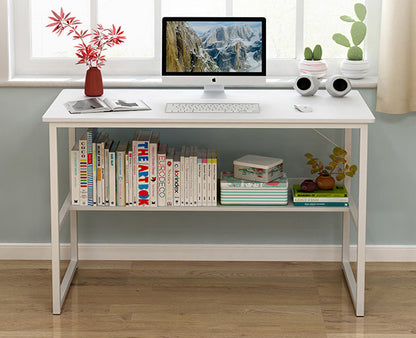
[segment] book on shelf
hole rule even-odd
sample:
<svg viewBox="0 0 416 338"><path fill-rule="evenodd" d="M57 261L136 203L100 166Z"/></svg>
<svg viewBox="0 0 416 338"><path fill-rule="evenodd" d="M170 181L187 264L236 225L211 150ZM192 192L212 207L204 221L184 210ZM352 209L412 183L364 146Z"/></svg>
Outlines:
<svg viewBox="0 0 416 338"><path fill-rule="evenodd" d="M166 200L167 185L166 178L166 162L167 150L167 146L166 144L162 144L159 148L157 156L157 206L165 206L167 205Z"/></svg>
<svg viewBox="0 0 416 338"><path fill-rule="evenodd" d="M87 140L87 173L88 195L88 204L89 206L93 206L94 191L93 186L93 180L94 176L93 169L93 140L95 136L96 131L97 130L93 128L89 128L87 131L87 136L86 134Z"/></svg>
<svg viewBox="0 0 416 338"><path fill-rule="evenodd" d="M79 204L83 206L88 205L88 166L87 143L87 132L85 131L81 136L79 140L79 150L80 172L80 200Z"/></svg>
<svg viewBox="0 0 416 338"><path fill-rule="evenodd" d="M306 192L302 191L301 186L297 184L293 185L293 196L296 197L348 197L348 192L345 187L344 185L335 185L333 189L328 190L316 189L315 191L311 192Z"/></svg>
<svg viewBox="0 0 416 338"><path fill-rule="evenodd" d="M344 203L349 202L348 197L293 197L293 202L322 202L326 203L329 202L334 203L332 202Z"/></svg>
<svg viewBox="0 0 416 338"><path fill-rule="evenodd" d="M113 142L110 149L109 150L109 205L112 206L116 206L116 150L118 146L119 142Z"/></svg>
<svg viewBox="0 0 416 338"><path fill-rule="evenodd" d="M169 206L173 206L174 204L173 193L174 195L174 158L175 150L173 147L169 147L167 151L166 158L166 205Z"/></svg>
<svg viewBox="0 0 416 338"><path fill-rule="evenodd" d="M137 181L137 205L141 207L146 207L150 206L149 180L149 145L151 137L151 130L145 130L140 132L139 137L137 144Z"/></svg>
<svg viewBox="0 0 416 338"><path fill-rule="evenodd" d="M203 200L203 164L202 162L203 154L202 150L197 150L197 199L197 206L202 206Z"/></svg>
<svg viewBox="0 0 416 338"><path fill-rule="evenodd" d="M184 189L185 199L184 197L185 202L185 206L190 206L190 192L191 188L190 186L191 182L190 175L190 147L186 145L185 150L185 157L184 161L185 165L184 174Z"/></svg>
<svg viewBox="0 0 416 338"><path fill-rule="evenodd" d="M127 166L126 173L126 180L127 178L126 185L126 195L127 199L126 203L130 206L134 205L133 204L133 177L132 172L133 174L132 153L132 141L128 142L128 147L126 157L126 168Z"/></svg>
<svg viewBox="0 0 416 338"><path fill-rule="evenodd" d="M97 139L99 135L97 132L93 137L92 148L92 154L93 170L92 168L93 177L92 181L93 185L93 205L96 206L97 204L97 194L98 196L97 189Z"/></svg>
<svg viewBox="0 0 416 338"><path fill-rule="evenodd" d="M181 147L180 156L180 177L179 175L180 181L179 185L180 189L180 204L181 206L185 206L185 153L186 147L184 146Z"/></svg>
<svg viewBox="0 0 416 338"><path fill-rule="evenodd" d="M152 131L151 138L149 144L149 186L150 202L150 206L156 207L158 203L158 166L157 162L158 158L158 149L160 141L160 136L159 132Z"/></svg>
<svg viewBox="0 0 416 338"><path fill-rule="evenodd" d="M174 157L173 179L173 183L174 193L173 191L174 206L181 206L181 172L182 174L181 165L181 156L179 152L175 152Z"/></svg>
<svg viewBox="0 0 416 338"><path fill-rule="evenodd" d="M107 112L126 111L141 111L150 110L152 109L141 100L136 100L133 102L128 102L122 99L104 98L94 97L75 101L69 101L64 104L65 108L72 114L93 113Z"/></svg>
<svg viewBox="0 0 416 338"><path fill-rule="evenodd" d="M139 130L135 132L135 133L132 140L132 202L133 206L137 206L138 190L138 175L137 177L138 171L138 142L140 134L140 130Z"/></svg>
<svg viewBox="0 0 416 338"><path fill-rule="evenodd" d="M211 201L211 205L216 207L217 203L217 155L217 151L213 149L211 151L211 196L212 194Z"/></svg>
<svg viewBox="0 0 416 338"><path fill-rule="evenodd" d="M105 185L104 181L105 163L105 145L108 134L102 133L97 141L97 156L96 160L97 164L97 172L96 176L97 180L97 205L101 206L105 205Z"/></svg>
<svg viewBox="0 0 416 338"><path fill-rule="evenodd" d="M202 149L202 157L203 173L203 177L202 184L203 188L202 199L202 205L204 206L208 206L208 166L207 153L205 148L203 151Z"/></svg>
<svg viewBox="0 0 416 338"><path fill-rule="evenodd" d="M314 207L318 206L331 207L348 207L350 203L346 202L294 202L294 205L297 206L307 206Z"/></svg>
<svg viewBox="0 0 416 338"><path fill-rule="evenodd" d="M80 182L80 178L79 167L80 163L79 156L79 143L75 143L71 151L70 169L71 175L70 174L71 180L71 201L73 205L79 205L79 200Z"/></svg>
<svg viewBox="0 0 416 338"><path fill-rule="evenodd" d="M125 171L126 155L128 144L128 142L120 142L116 150L116 206L126 206L126 178Z"/></svg>
<svg viewBox="0 0 416 338"><path fill-rule="evenodd" d="M104 202L107 207L109 204L109 192L110 186L109 181L110 183L110 179L109 172L110 174L109 163L109 152L114 142L114 141L108 139L105 144L104 153Z"/></svg>
<svg viewBox="0 0 416 338"><path fill-rule="evenodd" d="M192 149L192 157L193 171L192 178L193 176L193 181L192 185L193 189L193 195L192 193L193 199L193 205L197 207L198 199L198 161L197 163L198 155L198 150L197 146L193 146Z"/></svg>

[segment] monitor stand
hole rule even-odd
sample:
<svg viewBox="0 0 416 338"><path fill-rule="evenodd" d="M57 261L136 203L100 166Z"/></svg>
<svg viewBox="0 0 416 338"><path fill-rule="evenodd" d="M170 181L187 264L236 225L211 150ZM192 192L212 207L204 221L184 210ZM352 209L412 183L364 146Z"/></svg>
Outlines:
<svg viewBox="0 0 416 338"><path fill-rule="evenodd" d="M227 97L224 89L224 85L218 84L205 84L204 87L204 91L202 97L202 99L226 99Z"/></svg>

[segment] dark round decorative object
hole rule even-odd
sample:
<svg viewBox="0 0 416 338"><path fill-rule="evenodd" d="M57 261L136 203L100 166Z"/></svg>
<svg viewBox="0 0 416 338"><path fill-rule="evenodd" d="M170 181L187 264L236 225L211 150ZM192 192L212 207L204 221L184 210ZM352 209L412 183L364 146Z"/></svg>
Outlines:
<svg viewBox="0 0 416 338"><path fill-rule="evenodd" d="M301 183L301 190L305 192L312 192L316 190L317 186L317 185L313 180L309 179L305 180Z"/></svg>

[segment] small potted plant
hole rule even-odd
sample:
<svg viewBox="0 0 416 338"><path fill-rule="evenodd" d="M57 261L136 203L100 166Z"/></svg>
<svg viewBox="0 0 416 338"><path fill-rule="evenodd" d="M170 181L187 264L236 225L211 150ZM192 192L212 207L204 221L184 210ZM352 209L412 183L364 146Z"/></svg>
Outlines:
<svg viewBox="0 0 416 338"><path fill-rule="evenodd" d="M325 76L328 68L326 62L322 60L322 48L319 44L314 47L313 52L310 47L306 47L304 51L304 60L300 61L298 66L300 75L308 75L315 76L318 78Z"/></svg>
<svg viewBox="0 0 416 338"><path fill-rule="evenodd" d="M335 180L342 181L346 176L353 177L357 170L357 166L348 164L345 158L347 154L345 150L339 147L335 147L332 152L329 156L331 160L327 166L324 166L322 162L311 154L306 152L305 156L310 160L307 161L307 165L311 165L311 174L319 174L315 181L319 189L328 190L333 188L335 184ZM334 179L333 175L335 175L335 179Z"/></svg>
<svg viewBox="0 0 416 338"><path fill-rule="evenodd" d="M367 11L365 5L361 3L356 3L354 6L354 10L358 20L346 15L341 15L340 20L347 22L352 23L351 30L352 43L344 34L337 33L332 36L332 39L338 44L348 48L347 57L348 58L341 63L341 73L346 76L353 79L357 79L365 77L367 75L369 68L368 61L363 59L363 50L358 46L364 41L367 30L366 24L363 22L366 16Z"/></svg>
<svg viewBox="0 0 416 338"><path fill-rule="evenodd" d="M72 35L73 39L78 42L75 54L79 59L78 64L85 64L88 68L85 80L85 87L84 91L86 96L101 96L103 93L103 88L102 77L100 69L105 63L106 59L102 52L109 48L124 42L125 37L120 27L116 28L113 24L111 28L105 28L101 25L97 25L97 28L90 33L86 30L78 29L81 22L71 15L71 13L65 13L61 7L59 14L52 10L53 16L48 18L53 21L46 27L53 27L53 31L59 35L64 31L68 31L68 35ZM91 36L89 44L86 42L86 38Z"/></svg>

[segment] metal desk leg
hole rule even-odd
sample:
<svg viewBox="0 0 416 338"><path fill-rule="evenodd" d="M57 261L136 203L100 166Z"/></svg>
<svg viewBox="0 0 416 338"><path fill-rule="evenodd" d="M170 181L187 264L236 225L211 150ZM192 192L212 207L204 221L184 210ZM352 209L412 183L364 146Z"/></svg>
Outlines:
<svg viewBox="0 0 416 338"><path fill-rule="evenodd" d="M368 126L367 125L360 127L360 144L359 167L359 180L358 203L357 246L357 287L356 316L364 316L364 302L365 280L365 259L366 237L366 209L367 187L367 162L368 140Z"/></svg>
<svg viewBox="0 0 416 338"><path fill-rule="evenodd" d="M49 124L49 143L50 165L50 197L51 219L51 236L52 258L52 288L53 310L53 314L61 314L61 303L60 280L60 240L59 236L60 232L59 225L59 196L58 165L57 134L57 127L53 124Z"/></svg>
<svg viewBox="0 0 416 338"><path fill-rule="evenodd" d="M351 218L350 211L343 213L343 233L342 240L343 238L342 247L342 261L343 265L350 262L350 257L349 253L350 247L350 230ZM347 162L351 163L351 157L352 145L351 147L352 139L352 129L345 129L344 140L344 148L347 152L347 159L346 157ZM348 192L352 191L351 190L351 178L347 176L344 181L345 186Z"/></svg>

